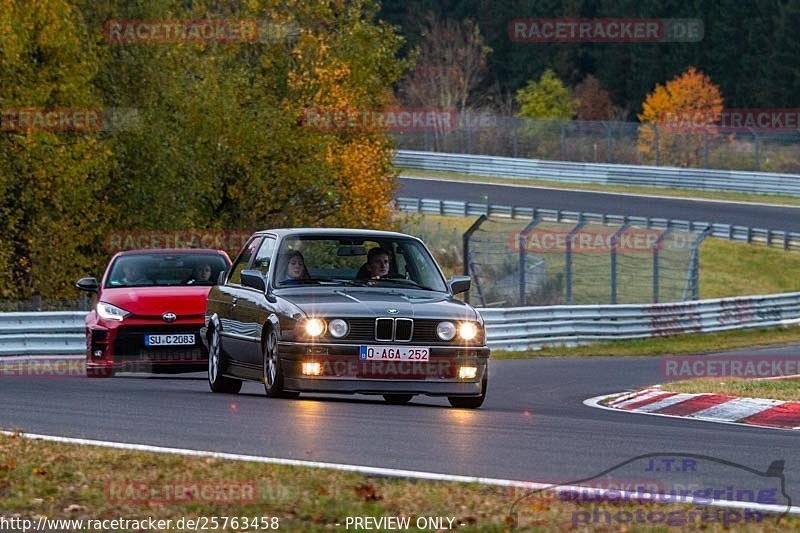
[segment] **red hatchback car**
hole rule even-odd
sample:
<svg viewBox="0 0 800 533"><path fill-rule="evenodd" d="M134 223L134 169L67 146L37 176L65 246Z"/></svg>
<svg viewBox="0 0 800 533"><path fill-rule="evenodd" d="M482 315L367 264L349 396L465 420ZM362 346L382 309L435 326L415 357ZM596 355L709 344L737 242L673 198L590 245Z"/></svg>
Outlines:
<svg viewBox="0 0 800 533"><path fill-rule="evenodd" d="M205 249L163 249L159 250L131 250L118 253L112 258L100 283L94 278L83 278L76 282L76 288L96 294L93 308L86 318L86 332L87 352L86 369L88 377L111 377L118 371L130 371L160 373L173 373L203 371L207 369L208 354L199 336L199 329L203 326L207 295L221 273L229 268L230 260L224 251Z"/></svg>

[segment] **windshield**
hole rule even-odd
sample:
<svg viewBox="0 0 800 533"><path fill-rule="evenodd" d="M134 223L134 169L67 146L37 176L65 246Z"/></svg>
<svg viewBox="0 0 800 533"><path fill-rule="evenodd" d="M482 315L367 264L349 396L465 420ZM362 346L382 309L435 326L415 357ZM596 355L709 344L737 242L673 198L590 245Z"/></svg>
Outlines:
<svg viewBox="0 0 800 533"><path fill-rule="evenodd" d="M440 271L433 258L419 241L410 238L358 237L334 237L298 236L284 239L280 245L274 279L277 288L310 284L349 285L371 287L400 287L445 292L447 288Z"/></svg>
<svg viewBox="0 0 800 533"><path fill-rule="evenodd" d="M227 268L227 263L221 254L179 254L139 254L125 255L118 257L112 266L105 286L108 288L154 286L213 285L221 272Z"/></svg>

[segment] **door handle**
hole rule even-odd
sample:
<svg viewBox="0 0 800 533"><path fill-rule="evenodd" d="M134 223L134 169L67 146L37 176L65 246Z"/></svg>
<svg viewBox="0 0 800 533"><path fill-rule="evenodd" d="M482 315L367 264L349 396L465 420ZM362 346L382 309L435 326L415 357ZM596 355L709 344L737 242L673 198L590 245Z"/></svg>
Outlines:
<svg viewBox="0 0 800 533"><path fill-rule="evenodd" d="M232 296L232 306L236 306L238 301L238 297L234 296L233 298Z"/></svg>

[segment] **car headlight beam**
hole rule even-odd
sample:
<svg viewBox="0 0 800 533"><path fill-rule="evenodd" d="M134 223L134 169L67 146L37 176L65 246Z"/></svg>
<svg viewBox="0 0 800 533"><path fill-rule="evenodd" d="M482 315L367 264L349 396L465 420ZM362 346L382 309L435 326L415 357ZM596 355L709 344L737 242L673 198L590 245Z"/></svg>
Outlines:
<svg viewBox="0 0 800 533"><path fill-rule="evenodd" d="M313 338L321 336L325 330L325 323L322 319L316 318L309 318L305 323L305 331L307 335Z"/></svg>
<svg viewBox="0 0 800 533"><path fill-rule="evenodd" d="M458 331L459 336L462 340L469 341L475 339L478 334L478 328L475 323L471 322L464 322L459 325Z"/></svg>

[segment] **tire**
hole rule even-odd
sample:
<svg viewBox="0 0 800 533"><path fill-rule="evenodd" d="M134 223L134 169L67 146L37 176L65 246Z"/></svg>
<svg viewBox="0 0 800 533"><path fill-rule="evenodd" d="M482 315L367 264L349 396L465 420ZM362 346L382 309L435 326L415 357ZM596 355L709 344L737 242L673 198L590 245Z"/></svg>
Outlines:
<svg viewBox="0 0 800 533"><path fill-rule="evenodd" d="M262 380L264 384L266 396L273 398L296 398L300 393L287 391L283 390L284 382L284 378L278 346L278 342L277 333L271 328L262 350L263 355L262 360Z"/></svg>
<svg viewBox="0 0 800 533"><path fill-rule="evenodd" d="M412 399L414 395L410 394L384 394L383 397L387 403L399 405L408 403Z"/></svg>
<svg viewBox="0 0 800 533"><path fill-rule="evenodd" d="M485 399L488 385L488 378L485 376L482 381L481 392L480 396L449 396L448 400L451 406L457 408L475 409L481 407Z"/></svg>
<svg viewBox="0 0 800 533"><path fill-rule="evenodd" d="M211 332L211 337L209 340L209 351L208 358L209 362L208 371L208 380L211 391L217 393L237 394L241 389L242 385L241 381L223 376L223 358L220 346L220 339L217 331L214 327Z"/></svg>
<svg viewBox="0 0 800 533"><path fill-rule="evenodd" d="M86 376L89 378L110 378L114 377L115 373L115 369L112 367L90 367L86 366Z"/></svg>

